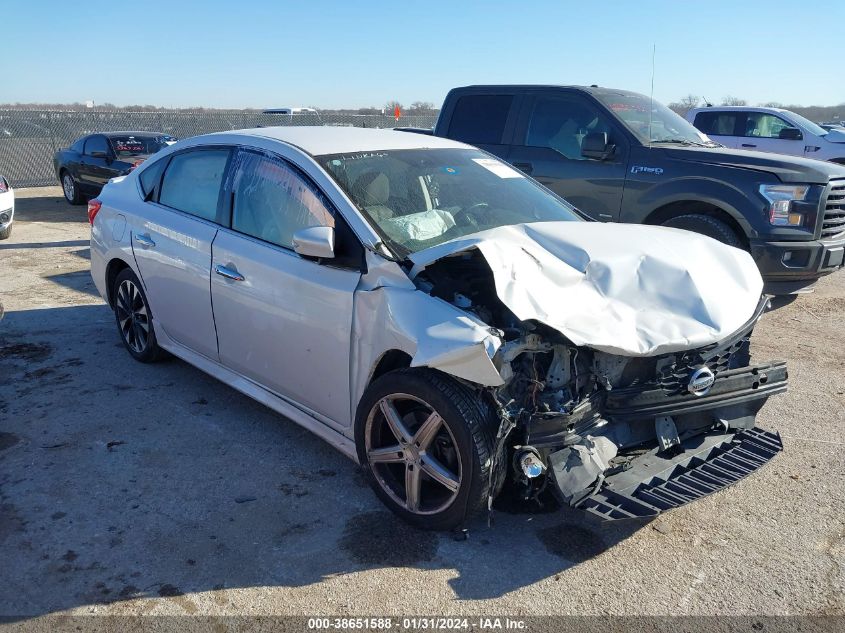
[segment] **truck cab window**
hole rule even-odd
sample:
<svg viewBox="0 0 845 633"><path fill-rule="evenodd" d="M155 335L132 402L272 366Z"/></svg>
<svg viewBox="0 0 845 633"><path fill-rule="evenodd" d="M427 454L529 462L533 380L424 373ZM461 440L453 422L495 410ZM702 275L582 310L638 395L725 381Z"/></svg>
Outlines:
<svg viewBox="0 0 845 633"><path fill-rule="evenodd" d="M453 112L448 134L450 138L470 144L501 144L507 119L513 99L513 95L468 95L459 98Z"/></svg>

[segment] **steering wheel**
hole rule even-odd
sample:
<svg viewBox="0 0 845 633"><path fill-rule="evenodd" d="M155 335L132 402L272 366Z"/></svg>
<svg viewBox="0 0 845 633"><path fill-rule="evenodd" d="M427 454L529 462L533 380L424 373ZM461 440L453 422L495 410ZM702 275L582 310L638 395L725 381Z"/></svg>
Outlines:
<svg viewBox="0 0 845 633"><path fill-rule="evenodd" d="M470 205L469 207L459 209L452 215L457 225L465 227L471 227L476 228L480 225L474 216L470 213L478 209L489 208L489 204L485 202L481 202Z"/></svg>

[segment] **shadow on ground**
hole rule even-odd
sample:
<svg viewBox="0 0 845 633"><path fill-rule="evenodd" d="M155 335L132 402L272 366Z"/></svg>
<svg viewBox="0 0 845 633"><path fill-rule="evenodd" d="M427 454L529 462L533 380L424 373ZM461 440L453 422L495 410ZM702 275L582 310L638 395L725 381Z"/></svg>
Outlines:
<svg viewBox="0 0 845 633"><path fill-rule="evenodd" d="M0 614L27 617L80 606L146 596L168 597L233 587L309 585L335 575L382 567L456 570L457 576L448 582L459 599L493 598L548 577L556 577L585 560L599 556L639 528L635 525L588 525L575 510L536 514L497 513L491 529L480 519L470 527L466 541L450 535L416 531L395 518L376 500L353 463L306 431L177 359L147 366L131 360L120 344L110 310L102 305L10 312L0 324L0 418L5 419L0 437Z"/></svg>
<svg viewBox="0 0 845 633"><path fill-rule="evenodd" d="M69 204L63 196L60 194L55 196L47 196L41 195L33 197L26 197L16 196L15 205L15 221L42 222L77 222L88 223L86 204L76 205Z"/></svg>

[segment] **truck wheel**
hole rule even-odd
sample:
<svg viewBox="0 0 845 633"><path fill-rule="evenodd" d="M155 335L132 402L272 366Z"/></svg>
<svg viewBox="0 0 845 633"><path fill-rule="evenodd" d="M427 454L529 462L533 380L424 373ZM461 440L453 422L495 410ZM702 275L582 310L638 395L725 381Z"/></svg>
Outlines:
<svg viewBox="0 0 845 633"><path fill-rule="evenodd" d="M730 246L738 248L744 248L742 242L733 229L724 222L718 219L707 215L699 214L688 214L671 218L663 223L663 226L691 231L710 237Z"/></svg>

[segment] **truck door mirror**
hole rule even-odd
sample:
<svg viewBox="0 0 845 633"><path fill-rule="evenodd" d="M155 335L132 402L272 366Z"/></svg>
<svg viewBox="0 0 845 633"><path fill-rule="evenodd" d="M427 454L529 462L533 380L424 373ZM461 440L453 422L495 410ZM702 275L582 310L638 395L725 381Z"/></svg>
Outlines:
<svg viewBox="0 0 845 633"><path fill-rule="evenodd" d="M803 140L803 135L801 131L797 128L791 127L782 128L779 133L778 138L784 140Z"/></svg>
<svg viewBox="0 0 845 633"><path fill-rule="evenodd" d="M583 138L581 146L581 155L586 158L598 160L607 160L615 152L615 146L609 142L609 138L607 132L590 132Z"/></svg>

